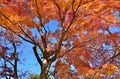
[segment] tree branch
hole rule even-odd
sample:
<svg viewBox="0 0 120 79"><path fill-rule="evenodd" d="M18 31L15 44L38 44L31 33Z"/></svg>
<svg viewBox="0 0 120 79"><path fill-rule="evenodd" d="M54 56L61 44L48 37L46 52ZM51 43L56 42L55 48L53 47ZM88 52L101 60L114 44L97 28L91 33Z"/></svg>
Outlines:
<svg viewBox="0 0 120 79"><path fill-rule="evenodd" d="M14 55L14 78L17 79L18 79L18 75L17 66L18 58L17 53L17 49L15 43L11 44L13 45L15 57Z"/></svg>
<svg viewBox="0 0 120 79"><path fill-rule="evenodd" d="M35 55L39 64L41 67L42 70L42 66L43 64L41 60L37 51L37 47L35 46L34 45L33 50Z"/></svg>
<svg viewBox="0 0 120 79"><path fill-rule="evenodd" d="M15 23L12 21L0 11L0 14L5 18L11 23L14 25Z"/></svg>
<svg viewBox="0 0 120 79"><path fill-rule="evenodd" d="M35 3L37 11L38 16L40 21L39 20L40 24L40 27L37 28L38 31L42 40L43 46L45 48L41 49L43 54L43 56L46 60L47 58L47 54L46 56L47 49L46 51L47 46L46 39L46 32L47 32L45 28L44 27L43 23L42 22L41 16L39 12L38 4L37 0L35 0ZM45 31L45 37L42 31L42 26ZM39 45L39 47L40 47L40 46Z"/></svg>

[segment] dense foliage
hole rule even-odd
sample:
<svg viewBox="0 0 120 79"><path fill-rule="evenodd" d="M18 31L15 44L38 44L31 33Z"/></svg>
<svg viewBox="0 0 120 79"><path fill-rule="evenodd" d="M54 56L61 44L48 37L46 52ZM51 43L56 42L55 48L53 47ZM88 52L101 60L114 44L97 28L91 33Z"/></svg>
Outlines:
<svg viewBox="0 0 120 79"><path fill-rule="evenodd" d="M120 32L119 28L120 22L120 0L0 0L0 25L1 29L0 35L0 39L4 39L12 45L5 44L1 40L0 45L0 59L2 59L3 64L0 68L0 74L2 77L18 79L20 77L17 70L17 62L19 61L18 56L17 50L17 46L22 45L20 41L27 42L33 44L33 51L36 58L41 69L40 79L46 79L51 77L55 79L110 79L114 78L116 79L120 79ZM11 45L13 50L9 50ZM115 33L112 29L116 29Z"/></svg>

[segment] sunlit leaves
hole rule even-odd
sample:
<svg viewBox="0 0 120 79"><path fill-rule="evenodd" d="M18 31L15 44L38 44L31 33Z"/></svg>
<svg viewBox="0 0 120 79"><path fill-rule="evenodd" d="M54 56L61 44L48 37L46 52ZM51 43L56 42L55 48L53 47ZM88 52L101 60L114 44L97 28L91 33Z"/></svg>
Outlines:
<svg viewBox="0 0 120 79"><path fill-rule="evenodd" d="M73 79L78 78L75 76L84 76L87 78L97 78L102 79L101 74L104 75L111 75L117 72L118 70L117 66L118 60L115 60L116 56L119 52L120 51L119 46L120 40L119 32L117 33L111 33L110 28L114 27L119 25L119 18L116 18L115 12L119 13L120 1L116 0L3 0L5 1L0 1L0 26L12 32L7 32L10 34L6 36L11 42L19 42L19 39L13 34L17 35L24 40L33 44L34 45L38 46L38 50L39 48L43 57L47 56L46 59L48 58L48 63L50 60L50 63L56 60L55 68L56 74L54 75L57 79L61 78L68 79ZM51 23L51 20L57 21L59 23L56 25L52 24L48 24ZM75 67L74 71L70 71L70 65L73 65ZM108 66L102 65L107 63L109 60L112 64L106 65ZM55 25L56 27L55 31L50 31ZM11 58L15 58L13 52ZM61 61L58 60L62 57L64 58L60 60ZM4 55L3 53L0 55ZM103 72L100 71L103 70Z"/></svg>
<svg viewBox="0 0 120 79"><path fill-rule="evenodd" d="M10 20L16 23L20 22L21 21L21 17L20 17L17 15L11 15L9 18Z"/></svg>
<svg viewBox="0 0 120 79"><path fill-rule="evenodd" d="M13 1L13 3L12 4L9 3L8 5L6 5L4 7L1 6L1 10L3 13L8 13L8 14L5 14L5 16L9 17L10 16L10 18L12 18L13 20L12 21L17 21L17 18L18 20L24 18L24 20L21 20L21 22L25 22L26 23L26 21L28 21L29 22L29 24L27 22L28 26L32 27L31 26L34 26L34 23L32 25L30 24L31 23L31 21L28 21L29 19L34 19L35 17L32 16L37 16L39 19L41 19L41 21L43 21L43 23L45 23L48 22L49 20L51 20L51 19L58 19L59 20L61 19L61 20L65 20L70 22L70 20L72 20L73 17L74 17L75 19L74 19L76 23L79 23L81 25L76 27L80 27L81 26L82 27L82 25L84 25L87 26L88 29L88 26L87 25L90 25L89 22L91 22L92 19L95 23L98 23L98 25L102 25L103 22L100 21L99 20L103 19L104 20L105 26L102 26L106 28L107 25L111 25L112 22L114 24L114 26L116 25L115 23L117 22L115 22L116 20L115 16L112 15L113 12L115 11L112 9L110 7L114 7L114 4L112 4L113 2L109 1L94 0L92 1L92 0L83 0L82 2L81 0L73 0L72 2L71 0L65 0L65 1L64 0L53 0L52 1L51 0L49 1L49 0L44 0L45 1L37 0L35 1L35 0L32 1L17 1L15 2ZM109 10L108 12L105 12L105 14L103 13L105 10L104 10L105 8ZM93 30L93 29L95 26L92 25L89 28L91 28L90 30ZM26 16L24 15L29 14L29 15L27 15L27 16L30 16L31 18L26 18ZM97 27L97 29L94 29L94 30L97 30L100 29L101 27L96 26ZM110 7L106 6L106 4L110 4ZM82 21L83 23L81 23L81 19L80 18L83 18L83 20ZM119 3L118 1L115 1L116 4ZM12 18L13 16L16 17L16 18L13 19L13 18ZM25 16L25 18L24 17L21 17L21 16ZM93 18L91 18L91 15ZM25 20L25 18L28 20ZM94 6L96 6L95 8ZM6 8L8 9L6 10ZM102 14L102 16L100 14ZM97 16L96 18L95 16ZM98 21L100 22L98 23ZM66 25L64 27L66 27ZM40 4L40 5L37 5ZM75 16L72 16L75 15ZM91 20L88 20L91 19Z"/></svg>
<svg viewBox="0 0 120 79"><path fill-rule="evenodd" d="M107 75L111 75L117 73L115 72L119 72L119 68L113 64L106 64L102 66L102 72Z"/></svg>
<svg viewBox="0 0 120 79"><path fill-rule="evenodd" d="M70 68L68 64L58 60L55 66L55 77L56 79L63 78L68 79L66 78L73 79L79 79L79 78L75 72L70 71Z"/></svg>

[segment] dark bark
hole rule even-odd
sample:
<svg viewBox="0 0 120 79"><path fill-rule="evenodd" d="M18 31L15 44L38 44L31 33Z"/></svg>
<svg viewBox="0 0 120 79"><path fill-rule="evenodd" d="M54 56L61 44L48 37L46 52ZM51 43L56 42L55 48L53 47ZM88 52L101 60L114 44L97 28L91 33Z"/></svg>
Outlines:
<svg viewBox="0 0 120 79"><path fill-rule="evenodd" d="M37 52L37 47L35 46L34 45L33 50L35 55L39 64L41 67L42 70L42 66L43 64L40 58L38 53Z"/></svg>
<svg viewBox="0 0 120 79"><path fill-rule="evenodd" d="M35 46L33 47L34 55L35 55L40 66L41 66L41 70L40 79L47 79L47 67L48 69L47 65L48 67L47 63L43 63L40 57L39 56L39 55L37 51L37 47Z"/></svg>
<svg viewBox="0 0 120 79"><path fill-rule="evenodd" d="M16 58L15 58L15 62L14 69L14 79L18 79L18 76L17 71L18 73L17 68L17 63L18 59Z"/></svg>
<svg viewBox="0 0 120 79"><path fill-rule="evenodd" d="M44 64L41 70L40 79L47 79L47 63L46 65Z"/></svg>
<svg viewBox="0 0 120 79"><path fill-rule="evenodd" d="M41 70L40 79L48 79L48 75L49 69L51 65L51 63L53 62L49 61L45 63L43 63L43 66Z"/></svg>
<svg viewBox="0 0 120 79"><path fill-rule="evenodd" d="M15 64L14 73L14 79L18 79L17 68L17 60L15 60Z"/></svg>
<svg viewBox="0 0 120 79"><path fill-rule="evenodd" d="M40 58L38 53L37 50L36 46L34 46L33 49L35 55L39 64L40 64L41 68L40 79L48 79L48 73L50 66L52 62L50 61L47 60L49 59L44 59L42 62L41 58Z"/></svg>
<svg viewBox="0 0 120 79"><path fill-rule="evenodd" d="M14 66L13 64L14 68L14 79L18 79L18 74L17 71L18 73L17 68L18 57L16 51L17 53L16 49L17 50L15 43L13 43L14 51L13 58L14 56Z"/></svg>

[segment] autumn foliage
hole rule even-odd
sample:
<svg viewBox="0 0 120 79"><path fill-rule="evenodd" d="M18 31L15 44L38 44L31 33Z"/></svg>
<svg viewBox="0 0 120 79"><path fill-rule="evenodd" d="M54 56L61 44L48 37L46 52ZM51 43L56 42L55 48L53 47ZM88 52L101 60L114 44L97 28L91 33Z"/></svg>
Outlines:
<svg viewBox="0 0 120 79"><path fill-rule="evenodd" d="M46 79L52 77L56 79L111 79L115 78L116 79L120 79L120 30L116 31L118 32L112 32L114 31L110 29L119 29L120 23L120 1L118 0L1 0L0 3L0 26L3 30L4 28L8 34L13 36L4 39L13 40L9 42L13 43L12 44L20 42L21 40L30 43L34 45L33 50L35 56L41 68L41 72L40 77L42 79ZM4 58L6 52L6 48L2 46L2 43L0 46L0 58ZM12 77L15 79L19 79L19 74L17 78L15 74ZM57 22L57 24L51 24L51 21ZM54 70L52 72L51 70L52 66ZM7 37L6 36L5 33L3 36ZM56 31L51 31L51 30L55 30ZM41 51L41 55L39 55L40 53ZM54 63L54 67L53 65L52 63ZM53 28L56 27L57 29ZM34 28L35 32L33 30ZM40 50L40 52L37 51ZM12 58L15 59L15 57ZM15 47L17 46L12 46Z"/></svg>

